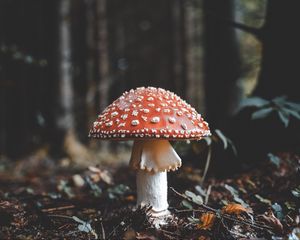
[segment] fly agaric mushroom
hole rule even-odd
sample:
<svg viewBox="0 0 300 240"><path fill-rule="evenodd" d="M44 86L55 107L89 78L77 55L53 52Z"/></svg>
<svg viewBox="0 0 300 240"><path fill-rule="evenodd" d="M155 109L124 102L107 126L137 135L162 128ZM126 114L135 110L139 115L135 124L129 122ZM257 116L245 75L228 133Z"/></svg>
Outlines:
<svg viewBox="0 0 300 240"><path fill-rule="evenodd" d="M105 109L98 117L89 133L90 137L102 139L129 140L134 140L130 163L131 167L137 170L137 205L143 206L148 205L152 206L151 211L153 217L163 216L168 214L167 189L167 172L171 170L174 171L181 166L181 160L169 142L169 140L199 140L204 137L210 135L210 131L208 125L197 111L175 94L160 88L148 87L141 87L125 93Z"/></svg>

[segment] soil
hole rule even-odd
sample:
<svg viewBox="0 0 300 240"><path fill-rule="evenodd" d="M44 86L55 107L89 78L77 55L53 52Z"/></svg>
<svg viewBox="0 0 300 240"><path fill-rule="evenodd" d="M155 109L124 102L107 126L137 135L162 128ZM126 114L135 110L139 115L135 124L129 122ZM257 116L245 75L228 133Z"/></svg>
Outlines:
<svg viewBox="0 0 300 240"><path fill-rule="evenodd" d="M190 164L184 166L176 172L169 173L169 201L171 214L165 225L155 228L153 224L153 219L149 216L150 208L136 208L135 172L124 166L109 165L91 166L85 168L73 167L67 159L56 162L48 157L39 158L35 155L16 162L12 162L3 158L0 163L0 239L142 239L286 239L293 240L300 239L300 215L299 211L300 203L299 173L300 157L291 153L279 153L277 157L278 162L267 159L253 169L227 178L219 179L209 175L200 187L200 170Z"/></svg>

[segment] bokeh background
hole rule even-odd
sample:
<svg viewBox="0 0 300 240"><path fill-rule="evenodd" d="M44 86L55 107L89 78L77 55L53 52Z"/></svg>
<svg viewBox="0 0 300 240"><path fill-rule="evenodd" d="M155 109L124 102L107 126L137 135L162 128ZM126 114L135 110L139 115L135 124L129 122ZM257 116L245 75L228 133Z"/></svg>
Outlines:
<svg viewBox="0 0 300 240"><path fill-rule="evenodd" d="M207 119L213 131L219 128L223 136L231 140L237 150L239 159L252 161L272 151L288 150L299 150L299 65L299 29L300 18L297 1L261 0L151 0L7 0L0 0L0 158L18 159L31 154L40 149L46 149L47 155L56 158L80 159L84 161L91 156L90 151L98 151L100 159L105 151L114 154L127 149L128 143L112 143L89 140L87 136L91 124L105 107L125 91L140 86L160 87L173 91L194 106ZM198 146L187 147L187 155L198 155ZM227 157L233 160L232 153L222 153L222 161ZM252 113L262 110L256 119ZM250 101L245 102L249 96L258 96ZM215 140L221 142L222 138L217 133ZM272 110L259 109L266 106ZM277 97L278 101L269 101Z"/></svg>

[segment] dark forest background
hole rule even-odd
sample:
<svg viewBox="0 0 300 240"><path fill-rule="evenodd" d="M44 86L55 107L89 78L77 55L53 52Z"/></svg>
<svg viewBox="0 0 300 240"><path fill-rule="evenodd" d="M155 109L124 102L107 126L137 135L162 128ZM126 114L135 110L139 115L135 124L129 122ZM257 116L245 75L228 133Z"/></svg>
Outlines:
<svg viewBox="0 0 300 240"><path fill-rule="evenodd" d="M255 155L284 149L299 150L299 82L300 78L299 63L300 28L299 1L295 0L282 1L278 0L261 1L255 0L167 0L163 1L127 0L0 0L0 153L2 157L19 158L29 154L40 148L46 148L51 156L58 157L66 155L73 159L79 156L88 158L90 149L112 149L117 150L117 146L88 140L87 135L89 128L99 112L126 90L140 86L151 86L160 87L173 91L187 101L205 116L212 129L219 129L233 141L240 155L250 159ZM269 106L270 110L262 110L257 119L253 118L253 112L263 106ZM247 103L245 99L250 96L258 96ZM249 106L239 111L242 104Z"/></svg>

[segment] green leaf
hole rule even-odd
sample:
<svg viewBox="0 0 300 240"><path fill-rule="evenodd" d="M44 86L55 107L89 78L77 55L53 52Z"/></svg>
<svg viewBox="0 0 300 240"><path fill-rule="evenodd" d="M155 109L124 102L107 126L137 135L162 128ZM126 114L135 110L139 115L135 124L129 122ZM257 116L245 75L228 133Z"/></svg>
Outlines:
<svg viewBox="0 0 300 240"><path fill-rule="evenodd" d="M201 221L197 218L191 217L189 217L187 218L189 222L195 224L199 224L200 222Z"/></svg>
<svg viewBox="0 0 300 240"><path fill-rule="evenodd" d="M276 156L271 153L267 153L269 154L267 155L270 161L278 167L280 166L280 161L281 161L279 157Z"/></svg>
<svg viewBox="0 0 300 240"><path fill-rule="evenodd" d="M84 221L75 216L72 216L72 219L78 223L80 224L77 226L79 231L88 233L93 231L92 227L91 227L90 223Z"/></svg>
<svg viewBox="0 0 300 240"><path fill-rule="evenodd" d="M224 187L230 192L233 197L234 201L239 203L246 208L249 208L249 205L240 198L237 190L231 186L226 184L225 185Z"/></svg>
<svg viewBox="0 0 300 240"><path fill-rule="evenodd" d="M238 155L237 150L234 144L231 139L227 138L227 140L230 145L235 156L237 156Z"/></svg>
<svg viewBox="0 0 300 240"><path fill-rule="evenodd" d="M195 186L195 189L201 196L206 197L206 195L207 195L205 190L203 190L203 189L200 185L196 185L198 186Z"/></svg>
<svg viewBox="0 0 300 240"><path fill-rule="evenodd" d="M269 104L270 102L262 98L258 97L248 97L250 98L243 99L241 102L239 106L239 110L240 110L247 107L255 107L260 108Z"/></svg>
<svg viewBox="0 0 300 240"><path fill-rule="evenodd" d="M282 207L277 203L276 203L272 205L272 209L274 210L276 217L280 220L282 220L284 216L282 212Z"/></svg>
<svg viewBox="0 0 300 240"><path fill-rule="evenodd" d="M72 219L77 222L81 224L85 224L86 222L80 219L76 216L72 216Z"/></svg>
<svg viewBox="0 0 300 240"><path fill-rule="evenodd" d="M266 108L264 108L259 110L252 113L251 118L253 120L265 118L272 113L274 109L270 107Z"/></svg>
<svg viewBox="0 0 300 240"><path fill-rule="evenodd" d="M277 105L282 105L286 102L287 96L278 96L280 97L275 97L274 99L270 100Z"/></svg>
<svg viewBox="0 0 300 240"><path fill-rule="evenodd" d="M190 202L186 200L182 200L181 205L188 209L192 210L193 208Z"/></svg>
<svg viewBox="0 0 300 240"><path fill-rule="evenodd" d="M107 189L108 195L108 196L110 199L114 199L118 197L123 195L131 189L127 186L123 184L120 184L114 187L110 188Z"/></svg>
<svg viewBox="0 0 300 240"><path fill-rule="evenodd" d="M218 129L216 129L215 132L220 139L222 140L224 147L224 149L227 149L228 145L226 136Z"/></svg>
<svg viewBox="0 0 300 240"><path fill-rule="evenodd" d="M299 103L289 102L291 101L287 101L283 104L293 110L297 111L298 113L300 110L300 104Z"/></svg>
<svg viewBox="0 0 300 240"><path fill-rule="evenodd" d="M203 200L201 196L200 195L196 195L196 194L190 191L185 191L185 195L191 199L193 203L194 202L196 204L201 205L203 204Z"/></svg>
<svg viewBox="0 0 300 240"><path fill-rule="evenodd" d="M291 191L292 193L295 197L300 198L300 184L299 186Z"/></svg>
<svg viewBox="0 0 300 240"><path fill-rule="evenodd" d="M272 202L268 199L264 198L257 194L255 194L255 196L260 202L270 205L272 205Z"/></svg>
<svg viewBox="0 0 300 240"><path fill-rule="evenodd" d="M287 108L284 108L280 109L288 114L292 115L293 116L299 120L300 120L300 112L299 114L296 110L292 110Z"/></svg>
<svg viewBox="0 0 300 240"><path fill-rule="evenodd" d="M289 123L289 115L287 114L283 111L279 110L280 111L277 111L279 117L281 121L284 125L286 127L288 127Z"/></svg>
<svg viewBox="0 0 300 240"><path fill-rule="evenodd" d="M102 193L102 189L95 183L89 178L86 178L86 181L91 190L92 194L96 197L100 197Z"/></svg>
<svg viewBox="0 0 300 240"><path fill-rule="evenodd" d="M286 208L289 210L296 210L297 205L295 204L297 203L291 202L286 201L285 204Z"/></svg>

